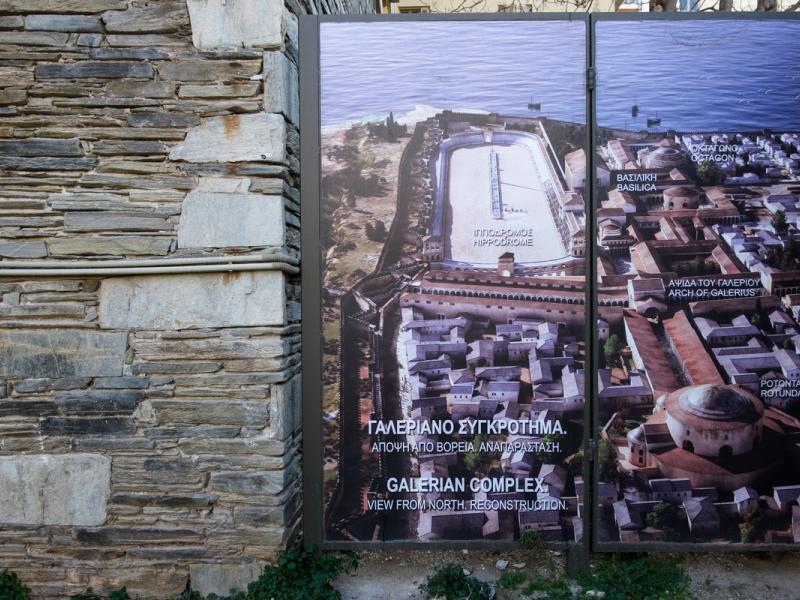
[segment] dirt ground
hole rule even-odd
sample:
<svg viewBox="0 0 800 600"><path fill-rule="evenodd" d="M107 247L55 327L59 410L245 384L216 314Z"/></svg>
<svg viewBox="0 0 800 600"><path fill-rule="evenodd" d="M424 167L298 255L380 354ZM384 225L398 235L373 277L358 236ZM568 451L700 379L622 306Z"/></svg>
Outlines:
<svg viewBox="0 0 800 600"><path fill-rule="evenodd" d="M420 551L363 552L358 570L354 575L343 575L336 584L344 600L381 599L394 600L424 598L417 588L435 567L451 562L460 562L476 577L494 583L501 573L495 566L499 559L509 560L509 570L524 563L523 569L535 573L537 558L528 551ZM699 600L800 600L800 553L743 553L723 554L702 554L672 555L675 560L680 562L691 578L694 597ZM521 594L498 590L497 600L525 597ZM564 553L549 553L563 570L565 561ZM602 560L603 555L592 555L591 560Z"/></svg>

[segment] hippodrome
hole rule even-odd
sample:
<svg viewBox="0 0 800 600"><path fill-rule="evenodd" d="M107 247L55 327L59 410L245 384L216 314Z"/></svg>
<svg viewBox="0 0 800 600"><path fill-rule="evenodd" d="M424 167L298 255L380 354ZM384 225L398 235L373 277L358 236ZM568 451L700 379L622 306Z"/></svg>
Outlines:
<svg viewBox="0 0 800 600"><path fill-rule="evenodd" d="M542 139L537 135L520 131L482 129L457 134L440 142L432 180L434 191L434 214L428 242L442 250L439 256L429 256L443 262L468 268L491 268L497 264L496 246L515 247L515 264L522 266L552 267L560 272L563 263L571 261L569 242L564 235L566 214L559 210L565 192Z"/></svg>

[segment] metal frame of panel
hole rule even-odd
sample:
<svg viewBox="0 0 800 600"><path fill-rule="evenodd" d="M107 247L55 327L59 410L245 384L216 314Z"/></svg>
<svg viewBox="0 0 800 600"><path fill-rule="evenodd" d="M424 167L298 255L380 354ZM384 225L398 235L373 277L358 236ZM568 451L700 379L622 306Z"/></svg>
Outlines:
<svg viewBox="0 0 800 600"><path fill-rule="evenodd" d="M322 362L321 290L322 249L320 235L320 24L336 22L366 22L475 21L579 21L586 24L586 41L585 56L587 73L585 122L586 132L586 152L590 155L591 104L589 90L589 62L591 54L591 32L588 14L558 13L537 14L521 13L499 14L336 15L304 16L300 20L301 154L301 188L302 192L301 211L303 260L302 272L303 448L304 542L326 549L422 549L494 549L519 547L519 541L426 541L412 540L361 542L328 541L324 536L322 413L322 383L320 377ZM588 317L593 290L590 280L593 276L594 264L589 255L588 246L594 238L594 211L587 201L586 215L587 267L585 334L588 349L595 329ZM594 388L593 377L585 376L586 405L583 416L583 449L587 449L592 424L590 403ZM583 472L586 492L582 509L584 524L591 522L589 515L592 506L589 461L584 459ZM588 551L590 537L585 531L581 543L555 542L550 545L583 554ZM588 364L592 353L587 353L586 371L593 367ZM587 163L587 186L591 170Z"/></svg>
<svg viewBox="0 0 800 600"><path fill-rule="evenodd" d="M304 541L328 549L354 549L454 548L489 549L519 547L518 541L444 541L426 542L415 540L363 542L327 541L324 536L322 464L323 460L322 429L322 383L319 376L322 364L321 291L322 250L320 236L320 23L334 22L507 21L581 21L586 23L586 126L587 130L586 257L586 295L585 340L587 351L585 367L586 407L584 413L584 480L587 484L583 507L584 533L582 543L563 542L552 545L580 552L591 550L604 552L643 551L679 552L711 551L718 552L792 550L795 544L727 544L680 542L604 542L597 539L598 515L595 509L595 487L599 477L599 466L594 458L599 430L599 408L595 400L597 357L594 351L597 339L595 324L598 316L596 300L596 230L597 190L595 185L596 113L596 92L594 81L596 59L595 24L606 21L791 20L800 20L798 13L715 13L620 13L472 14L355 15L305 16L300 19L300 59L302 172L301 177L302 199L301 205L303 261L302 278L303 434L303 519Z"/></svg>
<svg viewBox="0 0 800 600"><path fill-rule="evenodd" d="M648 542L628 543L616 541L599 541L598 512L594 503L596 485L599 480L599 463L595 460L592 465L592 516L590 529L591 550L598 552L666 552L670 553L683 552L736 552L800 550L797 544L775 543L736 543L682 542ZM661 12L657 13L592 13L590 21L592 43L591 52L591 61L592 69L597 69L596 24L609 21L650 22L674 21L679 22L716 21L773 21L800 20L800 14L780 12L753 12L749 13L717 12ZM593 86L591 97L591 165L586 167L595 173L596 135L598 129L596 107L597 87ZM601 426L598 403L592 395L591 443L596 449ZM592 245L593 256L591 261L593 271L591 287L596 290L596 238L593 238ZM597 208L597 193L596 178L592 177L592 205ZM598 316L596 298L594 294L591 302L592 312L592 323L596 322ZM596 216L592 220L596 228ZM595 376L592 383L597 385ZM702 61L702 54L697 58Z"/></svg>

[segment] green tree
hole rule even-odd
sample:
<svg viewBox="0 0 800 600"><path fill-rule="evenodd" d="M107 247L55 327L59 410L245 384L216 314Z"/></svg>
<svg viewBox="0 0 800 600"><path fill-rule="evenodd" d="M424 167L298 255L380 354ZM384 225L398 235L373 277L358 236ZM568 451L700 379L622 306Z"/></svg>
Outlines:
<svg viewBox="0 0 800 600"><path fill-rule="evenodd" d="M667 502L659 502L647 515L645 519L647 526L661 530L665 535L667 541L679 539L680 535L679 533L683 525L683 518L678 507Z"/></svg>
<svg viewBox="0 0 800 600"><path fill-rule="evenodd" d="M781 210L777 210L773 215L771 220L771 224L776 234L781 235L785 233L788 229L788 224L785 212Z"/></svg>
<svg viewBox="0 0 800 600"><path fill-rule="evenodd" d="M720 170L715 162L708 160L703 162L697 167L696 177L698 185L705 186L709 186L718 185L722 180L722 175Z"/></svg>
<svg viewBox="0 0 800 600"><path fill-rule="evenodd" d="M693 272L699 275L703 273L704 269L704 263L703 259L699 256L698 256L693 259L692 264L692 268Z"/></svg>
<svg viewBox="0 0 800 600"><path fill-rule="evenodd" d="M782 254L779 266L780 270L794 270L797 266L797 259L800 254L800 249L794 238L790 238Z"/></svg>
<svg viewBox="0 0 800 600"><path fill-rule="evenodd" d="M481 443L485 440L484 436L476 435L472 441L474 447L474 451L465 453L464 458L464 463L465 467L474 473L486 474L492 462L492 458L490 453L480 451Z"/></svg>
<svg viewBox="0 0 800 600"><path fill-rule="evenodd" d="M551 434L542 436L541 442L546 446L552 443L554 446L559 448L559 450L550 452L551 451L544 451L539 453L539 456L542 461L546 463L551 463L560 462L561 454L561 449L562 436L557 434Z"/></svg>
<svg viewBox="0 0 800 600"><path fill-rule="evenodd" d="M764 521L764 515L761 511L761 507L757 507L745 513L739 526L740 539L743 544L747 544L761 540L764 536L764 531L766 528L766 524Z"/></svg>
<svg viewBox="0 0 800 600"><path fill-rule="evenodd" d="M0 599L5 600L27 600L30 596L30 589L22 583L16 573L3 569L0 573Z"/></svg>
<svg viewBox="0 0 800 600"><path fill-rule="evenodd" d="M373 224L368 222L365 226L365 234L369 240L377 242L384 242L387 236L387 231L384 223L380 220L376 220Z"/></svg>
<svg viewBox="0 0 800 600"><path fill-rule="evenodd" d="M599 476L602 481L609 482L615 482L619 477L616 456L616 452L610 441L606 439L601 439L598 445L598 450Z"/></svg>
<svg viewBox="0 0 800 600"><path fill-rule="evenodd" d="M375 225L375 234L377 238L381 241L385 240L387 236L387 230L384 222L380 220L376 220Z"/></svg>
<svg viewBox="0 0 800 600"><path fill-rule="evenodd" d="M610 368L614 366L618 363L623 346L622 342L617 334L612 334L606 341L604 345L604 353L606 362L606 366Z"/></svg>
<svg viewBox="0 0 800 600"><path fill-rule="evenodd" d="M741 543L749 543L758 541L763 538L765 527L764 517L759 506L744 514L743 521L740 525L740 539Z"/></svg>
<svg viewBox="0 0 800 600"><path fill-rule="evenodd" d="M397 139L397 127L393 112L390 113L386 120L386 126L387 140L390 142L395 142Z"/></svg>
<svg viewBox="0 0 800 600"><path fill-rule="evenodd" d="M583 476L583 469L585 454L584 450L580 448L580 450L566 458L564 461L570 472L573 477L579 476Z"/></svg>

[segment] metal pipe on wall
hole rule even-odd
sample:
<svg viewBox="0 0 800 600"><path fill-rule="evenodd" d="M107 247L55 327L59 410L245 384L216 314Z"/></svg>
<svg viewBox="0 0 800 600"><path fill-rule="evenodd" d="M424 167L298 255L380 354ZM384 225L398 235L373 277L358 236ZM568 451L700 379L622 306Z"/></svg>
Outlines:
<svg viewBox="0 0 800 600"><path fill-rule="evenodd" d="M61 261L49 260L37 261L33 260L21 261L0 261L0 270L11 269L58 269L75 268L85 269L128 268L134 268L160 266L227 264L262 262L283 263L295 266L299 265L299 259L283 253L246 254L245 255L176 257L151 259L128 259Z"/></svg>
<svg viewBox="0 0 800 600"><path fill-rule="evenodd" d="M86 268L68 268L6 269L0 268L0 277L11 277L15 278L30 277L63 277L86 276L113 276L200 273L227 272L258 271L276 270L292 274L299 274L299 268L295 265L279 262L262 262L254 263L216 264L168 266L120 267Z"/></svg>

